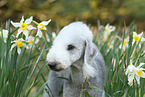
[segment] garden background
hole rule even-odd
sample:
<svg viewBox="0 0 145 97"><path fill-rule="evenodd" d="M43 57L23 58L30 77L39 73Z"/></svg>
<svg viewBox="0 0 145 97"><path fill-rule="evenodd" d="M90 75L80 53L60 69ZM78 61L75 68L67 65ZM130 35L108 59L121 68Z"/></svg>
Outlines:
<svg viewBox="0 0 145 97"><path fill-rule="evenodd" d="M119 23L123 23L125 22L128 26L133 20L136 23L140 30L145 30L145 26L144 28L145 22L145 0L0 0L0 20L1 22L5 22L6 20L10 19L14 21L18 20L24 15L25 17L30 16L28 15L34 16L35 19L39 21L46 20L51 18L52 20L51 25L55 25L56 20L60 26L60 27L64 26L68 23L77 20L83 21L87 23L87 24L96 25L98 18L101 22L101 24L104 24L109 23L114 25L118 25Z"/></svg>
<svg viewBox="0 0 145 97"><path fill-rule="evenodd" d="M124 39L127 35L122 33L126 31L124 29L128 28L127 33L132 36L131 32L135 31L139 33L140 33L145 30L145 0L0 0L0 26L3 26L7 20L18 21L20 21L21 17L24 16L26 17L33 16L34 20L38 22L51 19L51 21L47 27L48 31L47 34L50 34L50 42L46 47L40 46L41 49L45 48L44 52L48 48L50 47L53 40L50 32L56 32L56 35L62 27L74 21L82 21L89 25L94 34L97 31L102 33L103 31L101 29L97 29L103 25L110 24L116 26L117 30L116 31L117 35ZM43 79L44 76L46 80L47 79L49 71L48 67L46 65L45 69L43 66L47 64L44 61L46 54L47 53L41 53L42 50L35 50L36 54L36 60L38 57L39 61L39 64L32 64L32 67L29 72L28 77L31 76L31 79L25 83L28 84L28 87L24 87L25 91L26 92L21 94L30 97L34 97L36 93L38 93L40 89L41 86L45 83ZM110 72L110 77L106 77L109 79L110 84L106 84L106 93L109 95L116 97L120 97L126 94L120 90L119 90L122 85L123 86L127 82L127 78L126 77L126 82L119 84L117 83L121 83L117 80L116 80L120 74L122 78L124 78L125 74L121 75L121 73L125 71L124 70L118 71L120 69L113 69L112 65L106 72ZM106 63L115 64L115 63L120 64L115 68L122 68L124 67L120 65L126 62L124 61L127 60L127 64L123 66L127 67L129 63L129 56L126 57L120 53L123 50L115 52L119 47L119 43L117 38L114 40L116 44L110 52L108 53L107 49L102 49L103 55L106 59ZM145 91L141 91L141 89L145 89L145 87L142 87L135 85L132 90L129 91L129 95L133 95L130 97L137 96L142 97ZM139 62L133 62L136 63L145 62L145 57L140 55L142 54L144 50L144 43L142 43L142 49L137 51L139 51L139 53L135 53L135 55L139 56L140 60L136 59ZM99 49L109 47L106 42L103 42L99 40L98 41L98 43L95 39L94 42L98 45ZM134 45L134 46L130 52L126 51L127 55L133 55L130 53L132 52L139 47ZM125 88L127 92L130 88L131 87L127 86L129 88L123 87L122 87L122 91ZM40 59L37 55L37 54L41 54L44 58ZM30 54L26 52L26 55L22 55L22 57L28 58L26 57ZM120 61L122 58L124 62L120 63L118 62L118 57ZM96 39L101 39L98 36L102 34L100 34L94 38ZM36 65L36 69L33 74L31 73L34 69ZM33 81L37 79L36 83L34 85ZM141 80L141 84L145 82L145 80ZM42 91L40 91L40 97L42 96ZM28 67L24 67L21 71L26 70L24 69ZM111 55L112 51L113 52L117 53ZM131 91L137 91L133 94L130 93L134 93ZM114 70L113 72L109 71L108 70ZM114 82L111 81L115 78ZM138 57L134 57L133 59L137 58ZM43 72L41 70L43 67ZM111 90L110 92L109 94L109 89ZM41 71L42 73L38 73ZM110 41L112 40L107 39ZM120 36L123 35L123 37ZM105 44L100 44L103 43ZM117 91L114 90L116 89Z"/></svg>

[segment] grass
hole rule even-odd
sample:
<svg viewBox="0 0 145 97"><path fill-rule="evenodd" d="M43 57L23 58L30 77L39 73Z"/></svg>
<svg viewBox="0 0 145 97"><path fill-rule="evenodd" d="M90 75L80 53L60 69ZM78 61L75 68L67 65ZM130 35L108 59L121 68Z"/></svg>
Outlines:
<svg viewBox="0 0 145 97"><path fill-rule="evenodd" d="M126 69L130 64L130 59L137 63L134 65L138 66L139 63L142 62L144 63L145 61L144 53L142 56L143 51L145 50L144 48L144 44L143 42L141 48L138 47L140 42L136 43L132 46L133 32L134 31L138 32L137 31L136 25L133 22L126 30L126 26L124 26L125 30L124 28L122 39L121 41L118 37L121 32L120 26L116 31L115 31L111 34L107 40L103 42L102 39L100 31L97 32L100 33L100 37L99 34L94 40L94 41L98 46L100 49L100 50L104 57L106 65L106 76L105 87L104 87L106 94L106 96L109 95L112 97L123 97L121 96L128 97L140 97L138 96L142 97L145 93L145 89L144 82L145 84L145 79L141 79L141 81L140 85L138 85L134 82L133 86L130 86L126 83L128 83L128 79L126 75L125 74ZM123 44L120 50L119 46L120 44L124 42L125 37L126 37L129 36L129 46L124 52L123 49ZM112 48L109 48L109 46L113 40L114 43Z"/></svg>
<svg viewBox="0 0 145 97"><path fill-rule="evenodd" d="M35 36L35 39L31 47L28 49L22 46L20 56L17 52L18 47L15 47L11 52L10 49L12 45L11 41L18 39L12 35L16 34L19 28L15 28L14 31L10 26L10 21L7 21L6 24L2 25L1 28L1 32L3 33L2 29L5 29L9 31L8 37L5 44L3 34L1 34L0 39L0 97L41 97L45 86L46 84L49 89L49 87L47 84L46 76L48 75L49 70L47 66L47 62L45 60L47 52L48 54L49 49L51 46L53 41L52 32L53 32L52 27L47 27L48 31L43 31L44 38L41 38L38 44L35 44L36 38ZM134 65L137 66L141 63L145 63L145 53L143 53L145 50L144 46L145 48L144 42L138 41L140 42L135 42L132 46L133 40L133 31L137 32L137 26L133 23L132 22L128 28L124 23L124 28L123 32L120 25L115 31L112 31L106 39L103 38L105 29L105 27L100 24L100 22L99 21L97 26L98 30L92 30L94 34L94 38L93 42L97 45L101 52L105 60L106 66L106 79L104 88L106 97L144 97L145 95L145 79L143 78L140 79L140 86L134 79L132 87L128 83L128 78L125 74L127 68L130 64L130 60L132 60ZM122 45L120 44L123 44L125 40L129 35L129 40L128 44L129 46L124 50ZM86 90L85 94L87 97L91 97L90 96ZM25 36L21 34L19 37L25 39ZM98 89L97 87L85 87L87 88ZM85 89L80 93L80 97L84 93ZM47 40L47 36L49 37L50 41L49 43ZM56 22L56 25L59 31L59 26ZM31 33L36 32L35 29L34 31L30 31ZM143 33L142 37L144 37L145 36ZM139 44L141 44L141 47L139 47ZM27 41L26 44L28 44Z"/></svg>

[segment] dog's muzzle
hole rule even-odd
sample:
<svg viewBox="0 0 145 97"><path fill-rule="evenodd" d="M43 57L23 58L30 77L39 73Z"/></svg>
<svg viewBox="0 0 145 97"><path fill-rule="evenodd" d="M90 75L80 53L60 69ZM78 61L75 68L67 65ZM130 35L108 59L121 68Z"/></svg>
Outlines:
<svg viewBox="0 0 145 97"><path fill-rule="evenodd" d="M64 68L61 67L61 65L55 62L49 62L48 65L50 69L56 71L60 71L64 69Z"/></svg>
<svg viewBox="0 0 145 97"><path fill-rule="evenodd" d="M51 69L55 69L55 68L57 64L58 63L53 62L49 62L51 63L48 63L48 65Z"/></svg>

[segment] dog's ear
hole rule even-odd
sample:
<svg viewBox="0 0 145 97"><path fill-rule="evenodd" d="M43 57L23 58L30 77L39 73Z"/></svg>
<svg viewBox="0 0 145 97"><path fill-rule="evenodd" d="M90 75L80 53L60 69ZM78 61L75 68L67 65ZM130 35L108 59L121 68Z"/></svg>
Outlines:
<svg viewBox="0 0 145 97"><path fill-rule="evenodd" d="M92 61L97 54L96 46L95 45L92 41L86 40L85 50L84 61L88 63L89 64L91 64Z"/></svg>
<svg viewBox="0 0 145 97"><path fill-rule="evenodd" d="M86 40L85 50L84 54L85 52L84 57L83 71L83 73L85 78L88 77L86 78L90 77L94 77L96 75L96 71L94 67L92 66L94 58L95 58L96 55L97 57L97 50L95 45L92 41Z"/></svg>

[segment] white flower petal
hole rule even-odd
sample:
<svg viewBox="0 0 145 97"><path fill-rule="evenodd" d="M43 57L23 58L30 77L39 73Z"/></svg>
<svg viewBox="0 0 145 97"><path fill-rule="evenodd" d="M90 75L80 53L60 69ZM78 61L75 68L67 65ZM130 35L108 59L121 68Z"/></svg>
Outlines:
<svg viewBox="0 0 145 97"><path fill-rule="evenodd" d="M27 28L28 30L37 29L31 25L28 25Z"/></svg>
<svg viewBox="0 0 145 97"><path fill-rule="evenodd" d="M17 47L17 52L20 56L21 50L21 48Z"/></svg>
<svg viewBox="0 0 145 97"><path fill-rule="evenodd" d="M13 41L10 42L13 43L17 41L15 40Z"/></svg>
<svg viewBox="0 0 145 97"><path fill-rule="evenodd" d="M41 30L47 30L47 28L45 27Z"/></svg>
<svg viewBox="0 0 145 97"><path fill-rule="evenodd" d="M136 78L138 84L140 84L140 77L138 76L134 77Z"/></svg>
<svg viewBox="0 0 145 97"><path fill-rule="evenodd" d="M3 29L2 31L3 33L3 37L5 44L8 36L8 30Z"/></svg>
<svg viewBox="0 0 145 97"><path fill-rule="evenodd" d="M49 35L46 35L46 38L48 42L50 42Z"/></svg>
<svg viewBox="0 0 145 97"><path fill-rule="evenodd" d="M140 69L135 67L134 69L135 71L140 71ZM138 76L137 72L135 72L137 74Z"/></svg>
<svg viewBox="0 0 145 97"><path fill-rule="evenodd" d="M105 27L105 29L108 29L110 24L108 23Z"/></svg>
<svg viewBox="0 0 145 97"><path fill-rule="evenodd" d="M134 74L130 74L132 75L128 75L128 81L132 81L134 78Z"/></svg>
<svg viewBox="0 0 145 97"><path fill-rule="evenodd" d="M139 48L141 48L141 44L139 44Z"/></svg>
<svg viewBox="0 0 145 97"><path fill-rule="evenodd" d="M139 36L137 37L141 38L141 37L143 34L143 32L137 35Z"/></svg>
<svg viewBox="0 0 145 97"><path fill-rule="evenodd" d="M137 35L137 33L135 32L133 32L133 37Z"/></svg>
<svg viewBox="0 0 145 97"><path fill-rule="evenodd" d="M23 45L26 49L30 49L29 48L24 42Z"/></svg>
<svg viewBox="0 0 145 97"><path fill-rule="evenodd" d="M34 37L33 36L29 36L28 39L29 42L31 40L34 41Z"/></svg>
<svg viewBox="0 0 145 97"><path fill-rule="evenodd" d="M36 36L39 36L41 38L42 37L42 33L40 29L38 29Z"/></svg>
<svg viewBox="0 0 145 97"><path fill-rule="evenodd" d="M18 30L18 34L17 32L16 37L20 36L18 35L23 31L20 27Z"/></svg>
<svg viewBox="0 0 145 97"><path fill-rule="evenodd" d="M39 42L39 38L36 38L35 44L37 44Z"/></svg>
<svg viewBox="0 0 145 97"><path fill-rule="evenodd" d="M136 67L133 65L129 65L127 68L129 72L133 72L131 71L136 70ZM131 64L132 64L132 63L131 62Z"/></svg>
<svg viewBox="0 0 145 97"><path fill-rule="evenodd" d="M138 67L139 68L145 64L145 63L140 63Z"/></svg>
<svg viewBox="0 0 145 97"><path fill-rule="evenodd" d="M127 76L128 72L128 68L125 73Z"/></svg>
<svg viewBox="0 0 145 97"><path fill-rule="evenodd" d="M21 25L24 21L24 16L22 16L22 18L20 22Z"/></svg>
<svg viewBox="0 0 145 97"><path fill-rule="evenodd" d="M145 70L144 68L140 68L140 70Z"/></svg>
<svg viewBox="0 0 145 97"><path fill-rule="evenodd" d="M145 38L141 38L142 43L144 40L145 42Z"/></svg>
<svg viewBox="0 0 145 97"><path fill-rule="evenodd" d="M134 75L130 75L132 76L128 76L128 81L129 81L128 83L131 87L133 84Z"/></svg>
<svg viewBox="0 0 145 97"><path fill-rule="evenodd" d="M25 36L27 40L28 36L29 31L28 30L24 30L23 33Z"/></svg>
<svg viewBox="0 0 145 97"><path fill-rule="evenodd" d="M42 27L39 23L37 27L39 29Z"/></svg>
<svg viewBox="0 0 145 97"><path fill-rule="evenodd" d="M132 86L133 85L133 81L128 82L129 85Z"/></svg>
<svg viewBox="0 0 145 97"><path fill-rule="evenodd" d="M14 50L13 49L16 45L17 44L13 44L11 47L10 51Z"/></svg>
<svg viewBox="0 0 145 97"><path fill-rule="evenodd" d="M24 41L24 40L25 39L21 38L17 40Z"/></svg>
<svg viewBox="0 0 145 97"><path fill-rule="evenodd" d="M141 77L144 78L145 78L145 74L144 71L142 75L141 73Z"/></svg>
<svg viewBox="0 0 145 97"><path fill-rule="evenodd" d="M12 20L11 23L14 27L20 27L20 23L16 22L14 23Z"/></svg>
<svg viewBox="0 0 145 97"><path fill-rule="evenodd" d="M30 24L32 22L33 18L33 16L31 16L31 17L25 20L24 24Z"/></svg>
<svg viewBox="0 0 145 97"><path fill-rule="evenodd" d="M39 24L42 24L46 26L47 25L48 25L51 20L51 19L47 21L43 21Z"/></svg>
<svg viewBox="0 0 145 97"><path fill-rule="evenodd" d="M111 26L110 28L111 32L115 30L117 28L115 26Z"/></svg>

